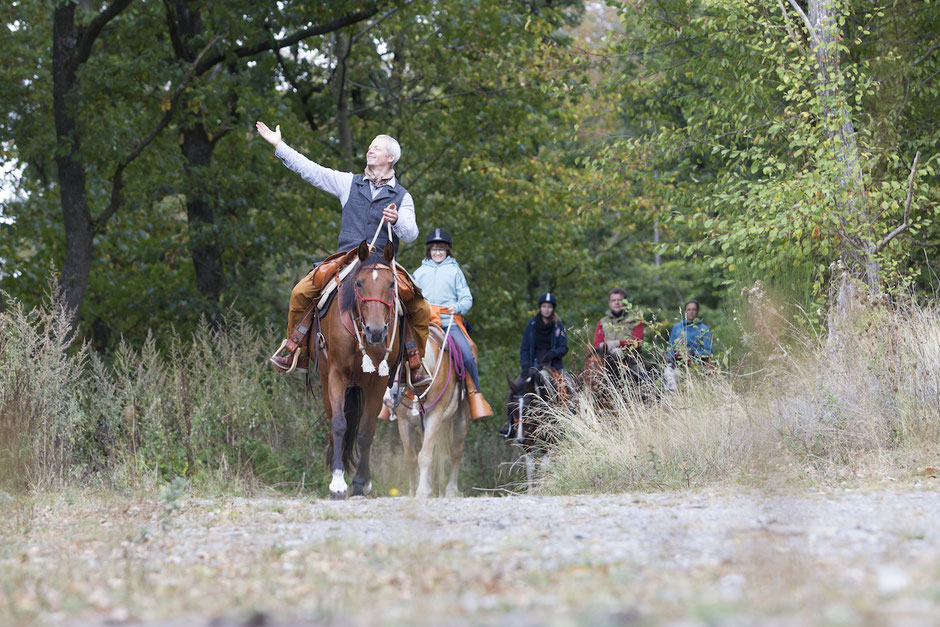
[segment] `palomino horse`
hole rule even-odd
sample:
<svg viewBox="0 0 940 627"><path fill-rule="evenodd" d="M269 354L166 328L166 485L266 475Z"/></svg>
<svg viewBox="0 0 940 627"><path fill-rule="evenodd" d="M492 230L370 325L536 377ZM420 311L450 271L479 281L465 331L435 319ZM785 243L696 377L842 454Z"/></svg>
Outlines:
<svg viewBox="0 0 940 627"><path fill-rule="evenodd" d="M509 385L509 396L507 402L507 414L510 424L510 440L522 447L526 472L527 484L530 490L534 487L537 454L544 454L543 463L548 461L548 447L556 441L551 413L552 406L567 404L571 401L573 389L570 381L562 375L554 374L550 371L530 368L528 372L521 375L514 381L507 378Z"/></svg>
<svg viewBox="0 0 940 627"><path fill-rule="evenodd" d="M469 405L463 383L464 377L463 364L457 344L436 324L432 323L430 339L427 345L425 360L430 371L434 373L430 387L419 393L414 391L403 397L395 411L409 475L410 492L418 498L428 498L432 492L432 468L435 447L441 436L450 433L450 472L444 495L450 497L459 496L457 481L459 465L463 455L465 438L468 427Z"/></svg>
<svg viewBox="0 0 940 627"><path fill-rule="evenodd" d="M381 254L370 252L370 246L364 241L359 245L358 266L343 281L338 294L339 303L331 305L319 321L320 333L310 333L310 355L317 354L326 413L330 420L330 440L327 460L333 476L329 487L331 499L344 499L347 495L347 486L343 471L356 468L351 495L365 495L371 491L369 457L379 411L388 378L388 363L394 364L400 353L400 332L398 296L398 279L395 271L394 246L389 242ZM356 443L359 451L358 465L355 458ZM377 372L374 364L380 361Z"/></svg>

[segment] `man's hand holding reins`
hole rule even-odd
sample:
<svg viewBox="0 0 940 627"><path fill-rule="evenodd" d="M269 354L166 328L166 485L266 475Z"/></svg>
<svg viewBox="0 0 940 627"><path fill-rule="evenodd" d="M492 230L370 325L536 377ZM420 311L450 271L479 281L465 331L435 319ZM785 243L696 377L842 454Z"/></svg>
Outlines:
<svg viewBox="0 0 940 627"><path fill-rule="evenodd" d="M393 202L383 209L383 218L388 222L393 225L397 223L398 219L398 214L396 206Z"/></svg>
<svg viewBox="0 0 940 627"><path fill-rule="evenodd" d="M276 148L281 143L282 139L279 125L278 124L273 132L267 125L260 121L256 121L256 128L261 137Z"/></svg>

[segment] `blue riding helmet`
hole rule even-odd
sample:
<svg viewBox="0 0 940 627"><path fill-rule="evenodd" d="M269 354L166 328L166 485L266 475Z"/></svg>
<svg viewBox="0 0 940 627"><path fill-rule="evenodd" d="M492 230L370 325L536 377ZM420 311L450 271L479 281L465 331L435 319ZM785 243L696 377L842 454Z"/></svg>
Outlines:
<svg viewBox="0 0 940 627"><path fill-rule="evenodd" d="M450 234L446 231L437 227L431 231L427 237L426 241L426 245L429 245L433 243L444 243L453 248L453 243Z"/></svg>
<svg viewBox="0 0 940 627"><path fill-rule="evenodd" d="M557 300L554 294L548 292L541 295L537 303L539 307L544 303L549 303L553 305L553 307L557 309Z"/></svg>

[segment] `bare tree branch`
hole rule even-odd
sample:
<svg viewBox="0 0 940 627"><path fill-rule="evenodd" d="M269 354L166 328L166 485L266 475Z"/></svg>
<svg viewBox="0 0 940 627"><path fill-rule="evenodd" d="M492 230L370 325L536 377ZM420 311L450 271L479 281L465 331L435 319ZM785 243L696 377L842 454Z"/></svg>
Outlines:
<svg viewBox="0 0 940 627"><path fill-rule="evenodd" d="M793 28L785 6L782 0L776 0L780 9L784 19L786 29L794 43L805 57L806 55L806 51L803 47L801 42Z"/></svg>
<svg viewBox="0 0 940 627"><path fill-rule="evenodd" d="M356 42L369 31L373 29L392 16L400 10L401 6L396 6L384 15L376 20L372 22L351 37L351 44Z"/></svg>
<svg viewBox="0 0 940 627"><path fill-rule="evenodd" d="M197 74L202 74L210 68L225 59L227 52L240 58L249 57L267 51L276 51L294 44L304 39L314 36L332 32L341 28L364 20L376 14L381 8L383 3L377 3L373 8L355 13L348 13L330 22L303 29L279 40L261 42L252 46L243 46L227 51L223 51L203 60L196 70Z"/></svg>
<svg viewBox="0 0 940 627"><path fill-rule="evenodd" d="M908 189L904 212L904 222L896 228L882 239L875 247L873 252L877 254L880 251L892 240L911 226L910 217L910 210L913 194L913 188L915 175L921 153L918 151L915 156L908 182Z"/></svg>
<svg viewBox="0 0 940 627"><path fill-rule="evenodd" d="M164 4L167 16L167 24L170 37L171 45L177 58L182 59L186 58L186 51L181 39L178 27L178 18L176 14L176 9L170 0L164 0Z"/></svg>
<svg viewBox="0 0 940 627"><path fill-rule="evenodd" d="M929 47L925 53L911 64L912 66L916 66L926 59L928 57L936 50L940 48L940 44L936 44Z"/></svg>
<svg viewBox="0 0 940 627"><path fill-rule="evenodd" d="M789 2L800 16L806 26L811 37L815 38L815 30L811 22L806 14L795 0L789 0Z"/></svg>

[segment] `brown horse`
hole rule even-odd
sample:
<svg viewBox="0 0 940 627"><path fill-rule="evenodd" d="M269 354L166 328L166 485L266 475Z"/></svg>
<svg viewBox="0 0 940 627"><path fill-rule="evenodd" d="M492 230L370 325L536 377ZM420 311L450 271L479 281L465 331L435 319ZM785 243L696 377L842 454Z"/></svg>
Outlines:
<svg viewBox="0 0 940 627"><path fill-rule="evenodd" d="M318 321L319 333L310 333L310 355L316 354L321 377L324 405L330 421L330 437L327 461L331 471L330 498L343 499L348 495L344 472L356 468L351 495L365 495L371 491L369 457L378 414L388 379L389 365L395 365L400 353L401 308L398 302L398 283L393 244L387 244L381 254L370 252L370 246L363 240L358 251L357 266L343 281L338 294L338 303L333 303ZM359 454L358 464L355 456L357 443Z"/></svg>
<svg viewBox="0 0 940 627"><path fill-rule="evenodd" d="M589 348L580 377L582 388L588 396L593 398L600 409L611 409L614 405L615 395L625 395L630 394L645 402L655 399L658 392L654 383L656 376L655 369L646 363L637 352L628 350L620 356L610 352L603 343L599 348Z"/></svg>
<svg viewBox="0 0 940 627"><path fill-rule="evenodd" d="M454 497L459 495L457 481L459 466L463 455L465 439L468 427L469 404L464 386L463 362L456 354L459 349L438 324L432 323L430 339L427 346L426 361L433 374L432 382L426 391L412 392L411 397L405 396L395 411L407 466L411 493L418 498L428 498L432 492L432 469L435 447L441 435L450 433L450 473L444 496Z"/></svg>

